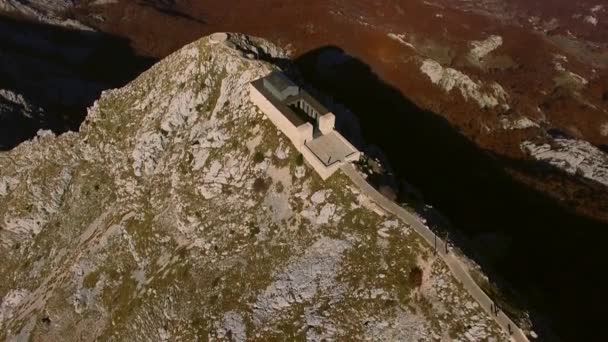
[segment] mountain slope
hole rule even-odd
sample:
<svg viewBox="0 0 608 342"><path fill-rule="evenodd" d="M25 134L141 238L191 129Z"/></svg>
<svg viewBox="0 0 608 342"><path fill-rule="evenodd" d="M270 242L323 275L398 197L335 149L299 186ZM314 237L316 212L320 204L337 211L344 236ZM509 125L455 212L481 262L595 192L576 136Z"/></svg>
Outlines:
<svg viewBox="0 0 608 342"><path fill-rule="evenodd" d="M382 215L339 173L323 183L300 159L285 137L248 101L247 84L274 68L271 64L250 57L262 55L281 57L284 53L265 41L234 34L226 44L211 44L206 37L171 55L122 89L106 91L90 110L79 132L57 136L41 130L36 138L0 155L0 252L4 257L0 267L5 279L0 285L0 338L43 340L191 340L195 338L252 339L263 340L301 336L307 339L444 340L455 338L474 341L492 338L505 341L507 337L453 279L445 266L410 228L388 216Z"/></svg>
<svg viewBox="0 0 608 342"><path fill-rule="evenodd" d="M152 64L152 60L135 54L132 50L128 41L99 32L83 26L65 24L73 21L63 18L60 22L46 20L30 13L15 12L6 7L6 1L0 0L0 39L2 46L0 53L0 89L23 96L32 107L38 107L43 115L32 115L28 112L10 111L11 120L2 122L2 128L11 134L0 134L0 149L7 150L32 137L38 129L49 129L56 133L77 129L85 117L86 110L99 96L102 90L124 85L133 79ZM63 8L59 2L31 2L16 1L10 2L20 6L33 6L47 8L58 17ZM44 116L43 120L37 120L39 116ZM71 6L68 1L62 5Z"/></svg>

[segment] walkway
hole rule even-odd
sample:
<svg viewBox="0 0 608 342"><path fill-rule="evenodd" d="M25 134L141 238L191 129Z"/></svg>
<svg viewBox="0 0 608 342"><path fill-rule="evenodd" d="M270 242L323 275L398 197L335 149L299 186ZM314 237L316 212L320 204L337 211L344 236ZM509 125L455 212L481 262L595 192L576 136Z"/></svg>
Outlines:
<svg viewBox="0 0 608 342"><path fill-rule="evenodd" d="M452 272L454 277L462 283L464 287L469 293L479 304L505 331L510 332L511 340L519 342L529 342L528 338L506 314L499 310L496 315L493 311L494 303L474 281L455 255L449 251L449 246L446 247L445 242L438 237L427 227L420 222L417 217L384 196L372 187L361 175L351 163L346 163L341 168L346 175L358 186L364 195L366 195L378 205L388 212L396 216L406 223L412 228L432 246L436 246L437 252L445 262Z"/></svg>

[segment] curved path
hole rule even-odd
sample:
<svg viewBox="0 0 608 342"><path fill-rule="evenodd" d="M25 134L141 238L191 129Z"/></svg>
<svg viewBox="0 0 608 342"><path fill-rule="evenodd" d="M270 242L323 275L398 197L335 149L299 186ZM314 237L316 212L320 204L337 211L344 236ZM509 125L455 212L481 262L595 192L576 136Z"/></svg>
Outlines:
<svg viewBox="0 0 608 342"><path fill-rule="evenodd" d="M505 313L500 310L496 313L492 311L495 307L494 303L476 283L454 254L450 253L449 246L426 226L421 223L418 218L381 194L366 181L351 163L345 163L341 168L346 175L359 187L361 191L382 208L388 212L396 216L408 224L432 246L441 246L440 248L436 248L437 252L445 262L452 272L453 276L459 281L469 293L488 314L506 331L510 334L512 341L529 341L523 332Z"/></svg>

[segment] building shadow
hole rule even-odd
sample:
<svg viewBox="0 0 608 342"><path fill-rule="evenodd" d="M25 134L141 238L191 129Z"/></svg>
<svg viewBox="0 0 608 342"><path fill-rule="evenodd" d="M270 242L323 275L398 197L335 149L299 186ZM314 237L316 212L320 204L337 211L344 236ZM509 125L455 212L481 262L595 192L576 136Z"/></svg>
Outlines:
<svg viewBox="0 0 608 342"><path fill-rule="evenodd" d="M0 25L0 88L19 94L33 108L27 116L23 114L22 104L11 101L0 103L4 110L0 118L0 150L9 150L21 142L34 136L39 129L49 129L57 133L77 129L86 116L86 108L96 100L104 89L120 87L130 81L153 64L155 59L138 55L132 48L129 41L123 38L93 31L73 29L37 23L7 16L0 16Z"/></svg>
<svg viewBox="0 0 608 342"><path fill-rule="evenodd" d="M541 334L548 340L560 338L566 340L598 340L597 330L602 320L603 306L596 299L602 298L605 286L597 280L600 270L606 269L606 257L602 255L602 245L608 243L608 228L606 224L584 218L573 213L553 199L512 179L505 171L506 166L517 167L526 172L532 169L558 177L571 177L561 171L544 164L539 171L537 163L512 160L479 148L438 114L421 109L394 87L380 79L365 62L348 54L337 46L326 46L303 54L295 61L304 80L356 114L362 128L362 135L366 143L377 145L387 157L396 175L419 189L427 201L445 216L430 223L438 234L446 234L440 230L451 230L462 250L470 257L476 260L517 306L530 308L533 323L542 329Z"/></svg>

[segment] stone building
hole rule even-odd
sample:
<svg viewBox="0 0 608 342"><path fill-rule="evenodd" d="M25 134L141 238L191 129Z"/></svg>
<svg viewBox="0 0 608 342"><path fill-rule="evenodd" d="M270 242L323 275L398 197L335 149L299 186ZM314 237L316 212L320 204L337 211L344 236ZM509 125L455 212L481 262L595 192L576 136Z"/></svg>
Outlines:
<svg viewBox="0 0 608 342"><path fill-rule="evenodd" d="M266 76L251 83L250 88L251 101L258 106L266 115L292 142L296 148L323 179L328 179L343 163L358 160L361 154L351 143L335 130L335 115L331 112L307 92L295 84L282 72L275 71Z"/></svg>

